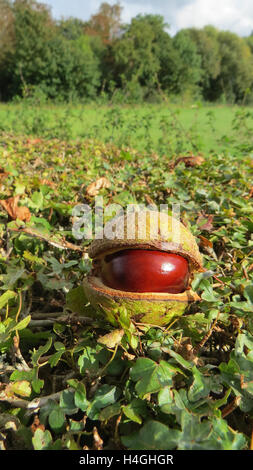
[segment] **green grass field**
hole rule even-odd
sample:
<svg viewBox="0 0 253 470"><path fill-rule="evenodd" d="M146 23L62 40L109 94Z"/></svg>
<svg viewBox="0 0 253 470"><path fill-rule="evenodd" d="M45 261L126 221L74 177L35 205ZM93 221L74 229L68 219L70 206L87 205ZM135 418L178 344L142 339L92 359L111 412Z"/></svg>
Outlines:
<svg viewBox="0 0 253 470"><path fill-rule="evenodd" d="M189 105L185 107L167 104L155 105L102 106L94 105L48 105L36 106L37 105L22 104L0 104L0 130L22 135L35 135L50 138L58 137L62 139L73 140L91 138L95 138L106 143L111 142L119 146L129 146L141 151L146 150L161 153L197 150L206 153L213 151L220 151L230 147L235 138L234 119L243 112L245 116L244 124L250 125L253 121L253 111L249 108L245 110L236 106Z"/></svg>

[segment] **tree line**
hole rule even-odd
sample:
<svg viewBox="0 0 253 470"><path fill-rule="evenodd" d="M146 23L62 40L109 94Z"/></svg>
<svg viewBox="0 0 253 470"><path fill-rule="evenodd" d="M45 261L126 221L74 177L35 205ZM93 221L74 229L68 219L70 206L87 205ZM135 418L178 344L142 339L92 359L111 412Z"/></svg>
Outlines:
<svg viewBox="0 0 253 470"><path fill-rule="evenodd" d="M128 24L123 24L121 19L122 7L118 2L113 5L102 3L97 13L93 15L85 22L77 18L54 20L49 7L34 0L0 0L0 100L7 101L19 96L29 96L38 94L51 100L92 100L102 97L123 102L150 100L157 100L162 96L185 96L212 101L220 101L232 103L253 103L253 33L247 37L241 37L229 31L223 31L211 26L182 29L172 37L169 32L169 27L161 15L138 15Z"/></svg>

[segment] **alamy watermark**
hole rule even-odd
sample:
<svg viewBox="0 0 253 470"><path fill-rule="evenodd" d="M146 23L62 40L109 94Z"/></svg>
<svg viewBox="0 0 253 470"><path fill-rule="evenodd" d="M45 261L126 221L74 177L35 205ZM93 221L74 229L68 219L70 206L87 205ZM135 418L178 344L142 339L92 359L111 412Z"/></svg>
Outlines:
<svg viewBox="0 0 253 470"><path fill-rule="evenodd" d="M105 205L103 197L99 196L95 198L95 204L93 208L87 204L79 204L74 207L72 211L72 234L78 240L86 239L90 240L107 238L111 240L118 239L150 239L163 238L176 244L180 244L180 204L173 203L170 207L168 204L152 205L147 206L143 204L128 204L124 210L120 204L113 204Z"/></svg>

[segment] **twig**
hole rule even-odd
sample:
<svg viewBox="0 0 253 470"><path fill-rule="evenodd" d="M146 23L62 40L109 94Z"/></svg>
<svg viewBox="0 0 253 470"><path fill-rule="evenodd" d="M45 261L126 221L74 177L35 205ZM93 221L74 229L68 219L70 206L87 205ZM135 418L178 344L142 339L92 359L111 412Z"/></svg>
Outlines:
<svg viewBox="0 0 253 470"><path fill-rule="evenodd" d="M194 355L197 355L200 350L201 349L202 349L205 344L210 337L217 323L219 316L220 312L218 312L217 316L213 323L211 327L200 343L195 347L193 351Z"/></svg>
<svg viewBox="0 0 253 470"><path fill-rule="evenodd" d="M20 362L22 366L22 370L27 371L31 370L30 369L28 365L22 355L19 346L19 338L18 336L14 336L13 339L13 346L15 358L17 358Z"/></svg>
<svg viewBox="0 0 253 470"><path fill-rule="evenodd" d="M75 245L69 242L65 241L62 240L61 243L54 241L48 237L36 231L32 230L28 228L12 228L14 227L8 229L15 232L23 233L27 233L26 234L44 241L53 246L60 249L78 251L84 253L86 253L86 249L77 245Z"/></svg>
<svg viewBox="0 0 253 470"><path fill-rule="evenodd" d="M39 319L31 320L29 324L29 327L45 327L52 326L55 322L63 324L67 324L69 317L57 317L55 318L51 317L53 318ZM78 316L73 316L72 318L71 316L69 323L76 324L80 323L81 324L90 324L94 321L93 319L89 317Z"/></svg>
<svg viewBox="0 0 253 470"><path fill-rule="evenodd" d="M46 319L48 318L53 319L57 317L62 316L64 312L62 311L58 311L60 312L45 312L47 313L39 312L33 312L31 315L33 320L36 319Z"/></svg>
<svg viewBox="0 0 253 470"><path fill-rule="evenodd" d="M52 400L59 401L62 393L66 391L72 391L74 390L70 387L66 389L55 393L50 395L39 398L36 398L31 401L29 401L15 397L0 396L0 401L9 403L12 406L24 409L27 409L29 414L36 412L41 408L47 404L49 400Z"/></svg>
<svg viewBox="0 0 253 470"><path fill-rule="evenodd" d="M29 324L29 327L47 327L52 326L55 322L57 320L53 319L46 319L44 320L31 320Z"/></svg>
<svg viewBox="0 0 253 470"><path fill-rule="evenodd" d="M238 396L234 398L232 402L225 407L222 411L222 418L226 417L227 416L233 412L239 405L242 397Z"/></svg>

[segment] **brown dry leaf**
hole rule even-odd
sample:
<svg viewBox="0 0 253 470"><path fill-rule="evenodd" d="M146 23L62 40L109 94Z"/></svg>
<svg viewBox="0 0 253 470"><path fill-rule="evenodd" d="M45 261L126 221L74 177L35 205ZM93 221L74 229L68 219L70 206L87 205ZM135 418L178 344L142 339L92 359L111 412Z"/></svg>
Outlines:
<svg viewBox="0 0 253 470"><path fill-rule="evenodd" d="M107 188L111 187L110 186L110 182L106 177L102 177L100 178L99 178L94 182L89 185L86 189L86 193L90 196L97 196L99 193L100 189Z"/></svg>
<svg viewBox="0 0 253 470"><path fill-rule="evenodd" d="M33 434L34 434L37 429L42 429L40 430L45 431L45 427L44 425L40 423L40 421L37 414L36 416L35 414L34 420L31 426L30 427L31 430Z"/></svg>
<svg viewBox="0 0 253 470"><path fill-rule="evenodd" d="M2 169L0 166L0 181L1 181L7 177L9 177L7 176L11 173L5 171L3 167Z"/></svg>
<svg viewBox="0 0 253 470"><path fill-rule="evenodd" d="M27 139L27 144L29 145L33 145L40 144L42 141L43 140L39 138L35 138L33 139Z"/></svg>
<svg viewBox="0 0 253 470"><path fill-rule="evenodd" d="M41 185L45 185L51 187L51 188L55 188L56 186L57 185L53 182L47 179L41 179L40 182Z"/></svg>
<svg viewBox="0 0 253 470"><path fill-rule="evenodd" d="M130 361L134 360L136 356L127 352L128 351L124 351L123 354L123 358Z"/></svg>
<svg viewBox="0 0 253 470"><path fill-rule="evenodd" d="M182 161L184 162L187 167L191 167L198 166L202 165L204 161L204 158L198 155L196 156L183 157Z"/></svg>
<svg viewBox="0 0 253 470"><path fill-rule="evenodd" d="M202 247L206 247L213 248L213 246L212 242L203 236L201 235L200 234L198 238L200 239L200 242L201 240L200 244Z"/></svg>
<svg viewBox="0 0 253 470"><path fill-rule="evenodd" d="M253 197L253 185L250 189L249 194L244 198L247 199L251 199L249 198Z"/></svg>
<svg viewBox="0 0 253 470"><path fill-rule="evenodd" d="M22 221L29 222L31 217L31 214L28 208L24 206L18 206L19 197L21 196L17 195L17 196L8 198L9 199L1 200L0 199L0 203L3 208L4 208L11 218L15 220L18 219Z"/></svg>
<svg viewBox="0 0 253 470"><path fill-rule="evenodd" d="M203 230L210 232L214 229L212 222L213 222L214 215L202 214L200 214L197 220L197 223L200 229Z"/></svg>
<svg viewBox="0 0 253 470"><path fill-rule="evenodd" d="M213 248L213 246L212 242L203 236L201 235L198 236L198 237L200 240L200 247L201 247L212 257L217 261L217 256Z"/></svg>
<svg viewBox="0 0 253 470"><path fill-rule="evenodd" d="M98 338L98 341L99 343L104 345L109 348L113 349L116 345L120 343L124 335L124 330L122 329L118 329L114 330L110 333Z"/></svg>
<svg viewBox="0 0 253 470"><path fill-rule="evenodd" d="M178 158L172 166L173 169L177 164L179 164L180 162L184 162L186 167L193 167L202 165L204 162L205 161L203 157L199 155L190 155L192 156L187 156Z"/></svg>
<svg viewBox="0 0 253 470"><path fill-rule="evenodd" d="M96 450L103 450L103 441L99 435L96 427L94 427L93 430L93 449Z"/></svg>
<svg viewBox="0 0 253 470"><path fill-rule="evenodd" d="M155 203L151 197L147 194L144 194L145 199L147 203L148 204L154 206L155 204Z"/></svg>
<svg viewBox="0 0 253 470"><path fill-rule="evenodd" d="M40 166L43 166L41 167L45 166L45 164L38 156L34 161L32 165L34 169L35 169ZM53 169L49 168L47 169L50 171Z"/></svg>

